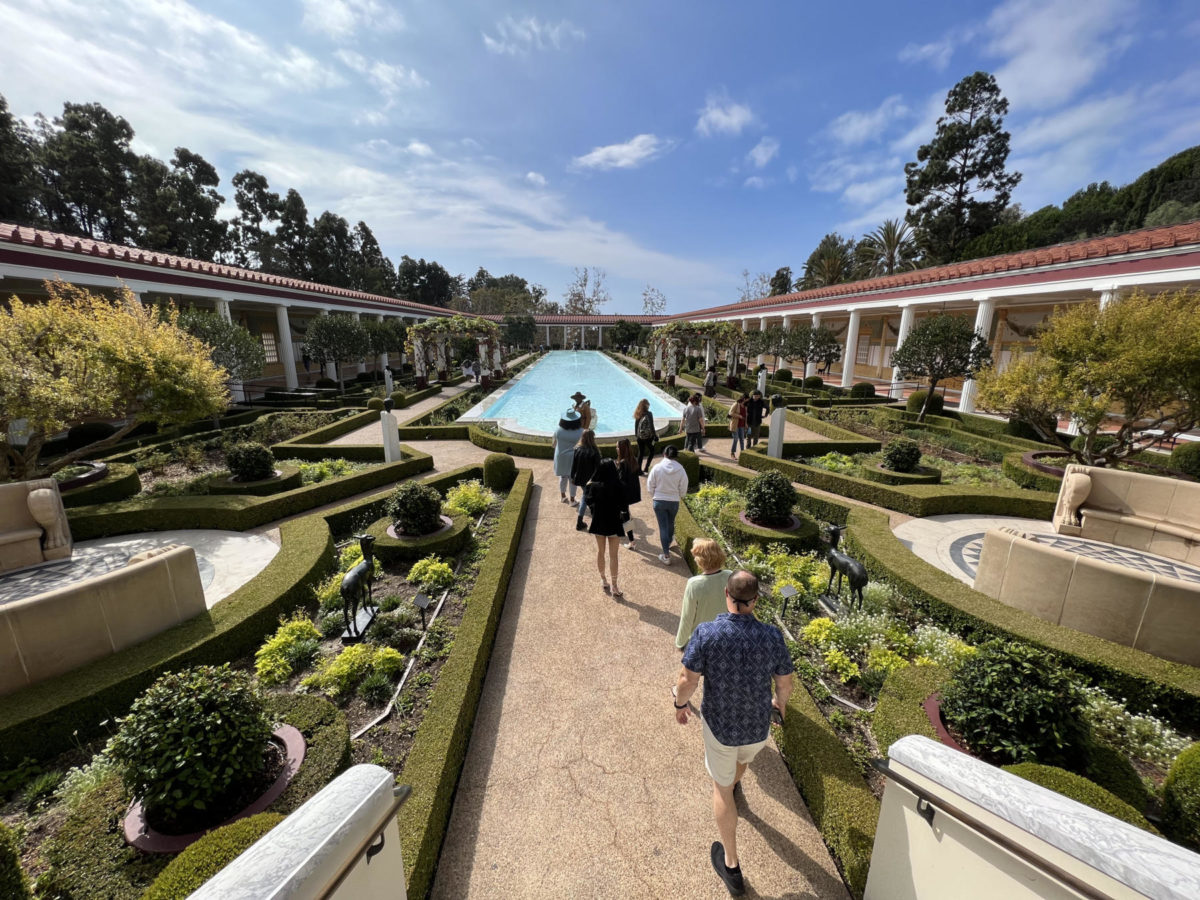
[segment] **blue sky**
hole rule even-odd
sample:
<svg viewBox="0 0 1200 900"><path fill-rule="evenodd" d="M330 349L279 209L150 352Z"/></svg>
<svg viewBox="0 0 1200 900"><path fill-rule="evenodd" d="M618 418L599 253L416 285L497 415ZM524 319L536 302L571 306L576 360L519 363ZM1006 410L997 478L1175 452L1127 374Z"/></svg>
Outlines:
<svg viewBox="0 0 1200 900"><path fill-rule="evenodd" d="M858 235L903 212L903 166L931 136L948 88L975 69L993 71L1010 103L1011 167L1025 174L1013 198L1029 212L1097 179L1123 183L1172 153L1200 142L1200 7L1188 0L1005 0L1001 2L710 2L508 3L363 0L213 0L0 0L0 89L17 115L58 114L64 100L101 102L135 126L138 150L169 159L175 146L187 146L217 164L229 199L229 178L242 167L264 172L277 192L297 187L314 215L327 208L372 226L388 255L434 258L454 272L518 272L560 297L576 265L606 269L614 312L639 312L645 285L660 288L673 312L736 300L743 275L790 265L795 273L826 231Z"/></svg>

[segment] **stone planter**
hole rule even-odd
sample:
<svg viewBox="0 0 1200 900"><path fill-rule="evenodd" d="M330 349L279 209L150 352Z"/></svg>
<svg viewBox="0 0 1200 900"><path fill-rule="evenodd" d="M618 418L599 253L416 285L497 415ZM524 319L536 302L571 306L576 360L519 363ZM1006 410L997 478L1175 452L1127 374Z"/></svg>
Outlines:
<svg viewBox="0 0 1200 900"><path fill-rule="evenodd" d="M279 493L301 487L302 477L298 467L284 466L274 470L273 477L247 482L238 481L230 476L212 478L209 482L209 492L215 494L264 496Z"/></svg>
<svg viewBox="0 0 1200 900"><path fill-rule="evenodd" d="M391 519L386 517L375 521L366 531L377 539L373 551L375 556L385 563L420 559L431 554L454 555L465 545L471 534L470 525L472 520L467 516L459 516L453 519L443 514L441 528L427 535L412 537L396 534Z"/></svg>
<svg viewBox="0 0 1200 900"><path fill-rule="evenodd" d="M720 512L720 524L726 535L735 543L741 546L756 544L764 548L773 543L781 543L796 551L816 550L820 543L818 526L815 520L804 514L790 516L788 524L779 528L759 525L748 519L741 504L736 502L728 505Z"/></svg>
<svg viewBox="0 0 1200 900"><path fill-rule="evenodd" d="M956 741L947 728L941 714L941 692L935 692L925 699L922 704L924 711L940 742L946 746L967 755L972 755Z"/></svg>
<svg viewBox="0 0 1200 900"><path fill-rule="evenodd" d="M72 465L90 466L90 471L60 481L58 485L60 493L65 493L69 491L101 480L108 475L108 466L105 462L93 461L78 461Z"/></svg>
<svg viewBox="0 0 1200 900"><path fill-rule="evenodd" d="M279 798L298 772L306 754L306 742L300 731L293 726L285 724L276 729L272 736L274 741L283 748L285 760L283 770L267 790L249 805L232 817L205 830L182 835L168 835L154 829L146 820L145 812L140 800L135 800L124 818L123 831L126 842L137 849L147 853L179 853L212 830L264 811Z"/></svg>
<svg viewBox="0 0 1200 900"><path fill-rule="evenodd" d="M881 463L864 468L863 474L866 479L874 482L891 485L934 484L940 484L942 475L941 470L933 467L917 466L912 472L904 473L885 468Z"/></svg>

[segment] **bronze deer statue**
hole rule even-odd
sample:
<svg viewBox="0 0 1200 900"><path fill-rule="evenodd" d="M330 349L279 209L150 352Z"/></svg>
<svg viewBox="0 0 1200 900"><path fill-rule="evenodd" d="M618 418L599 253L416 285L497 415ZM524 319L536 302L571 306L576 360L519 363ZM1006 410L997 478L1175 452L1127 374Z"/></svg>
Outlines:
<svg viewBox="0 0 1200 900"><path fill-rule="evenodd" d="M869 580L864 564L837 550L846 526L830 526L826 531L830 545L826 553L826 559L830 567L830 578L827 592L832 592L834 576L838 579L836 595L840 597L843 575L848 582L850 589L850 599L852 603L857 599L857 604L860 609L863 601L863 591Z"/></svg>
<svg viewBox="0 0 1200 900"><path fill-rule="evenodd" d="M375 537L369 534L357 535L364 559L348 571L342 579L340 591L343 601L343 611L347 635L354 637L358 636L357 627L357 618L360 605L365 608L371 605L374 574L373 546L376 541Z"/></svg>

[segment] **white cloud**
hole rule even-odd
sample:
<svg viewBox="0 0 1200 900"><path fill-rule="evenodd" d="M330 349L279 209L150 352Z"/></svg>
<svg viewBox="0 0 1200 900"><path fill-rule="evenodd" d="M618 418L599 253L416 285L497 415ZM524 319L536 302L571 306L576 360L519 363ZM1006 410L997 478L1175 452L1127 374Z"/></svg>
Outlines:
<svg viewBox="0 0 1200 900"><path fill-rule="evenodd" d="M723 93L709 94L695 127L696 133L708 137L718 134L738 135L748 126L756 122L756 117L750 108L746 105L734 102Z"/></svg>
<svg viewBox="0 0 1200 900"><path fill-rule="evenodd" d="M849 111L839 116L829 125L828 130L836 140L846 145L855 145L879 140L890 124L907 116L910 112L899 94L887 97L876 109L864 111Z"/></svg>
<svg viewBox="0 0 1200 900"><path fill-rule="evenodd" d="M302 0L303 12L301 24L308 31L325 35L336 41L344 41L350 39L360 30L368 29L374 32L392 32L400 30L405 26L401 14L388 5L377 0Z"/></svg>
<svg viewBox="0 0 1200 900"><path fill-rule="evenodd" d="M405 90L426 87L428 82L413 69L379 60L372 60L355 51L342 49L336 52L335 57L349 68L365 77L371 85L386 97L393 97Z"/></svg>
<svg viewBox="0 0 1200 900"><path fill-rule="evenodd" d="M857 206L866 206L877 204L886 198L902 194L905 183L903 174L897 175L886 175L872 180L849 183L842 192L842 199Z"/></svg>
<svg viewBox="0 0 1200 900"><path fill-rule="evenodd" d="M547 184L547 179L541 174L534 171L530 171L525 176L525 181L537 187L545 187Z"/></svg>
<svg viewBox="0 0 1200 900"><path fill-rule="evenodd" d="M776 139L772 137L763 137L757 145L748 153L747 157L757 168L762 169L775 157L780 148L780 142Z"/></svg>
<svg viewBox="0 0 1200 900"><path fill-rule="evenodd" d="M948 37L941 40L923 44L910 43L901 50L898 57L901 62L916 63L929 63L936 71L943 71L947 66L953 53L954 44Z"/></svg>
<svg viewBox="0 0 1200 900"><path fill-rule="evenodd" d="M1065 103L1090 84L1100 72L1110 69L1115 58L1129 45L1138 11L1134 0L1089 0L1084 10L1077 0L1009 0L991 14L985 26L990 37L986 51L1006 61L994 72L999 87L1014 109L1051 109Z"/></svg>
<svg viewBox="0 0 1200 900"><path fill-rule="evenodd" d="M799 175L799 170L797 166L793 165L789 165L786 169L786 175L789 183L795 183Z"/></svg>
<svg viewBox="0 0 1200 900"><path fill-rule="evenodd" d="M1091 140L1112 132L1121 132L1125 123L1135 114L1137 101L1133 92L1120 95L1103 97L1077 103L1052 115L1036 118L1013 131L1012 144L1013 151L1025 153L1051 146L1056 146L1084 137Z"/></svg>
<svg viewBox="0 0 1200 900"><path fill-rule="evenodd" d="M482 37L484 45L489 52L501 55L527 55L533 50L562 49L568 42L581 41L587 37L584 30L565 19L557 23L543 22L532 15L518 20L508 16L496 24L496 37L483 32Z"/></svg>
<svg viewBox="0 0 1200 900"><path fill-rule="evenodd" d="M895 153L912 154L920 144L929 142L934 136L938 118L945 114L945 103L950 87L946 88L932 93L926 99L920 110L916 113L914 123L909 130L889 143L890 150Z"/></svg>
<svg viewBox="0 0 1200 900"><path fill-rule="evenodd" d="M751 176L746 178L743 183L743 187L757 189L763 189L767 183L765 179L759 176Z"/></svg>
<svg viewBox="0 0 1200 900"><path fill-rule="evenodd" d="M624 143L597 147L588 153L572 159L572 168L581 169L607 170L635 168L669 151L674 143L651 134L641 134Z"/></svg>
<svg viewBox="0 0 1200 900"><path fill-rule="evenodd" d="M410 141L406 148L407 152L417 157L428 158L434 156L434 151L428 144L414 139Z"/></svg>
<svg viewBox="0 0 1200 900"><path fill-rule="evenodd" d="M877 177L884 173L902 170L902 164L899 157L878 157L861 159L839 156L824 162L808 175L812 190L830 193L843 191L849 184Z"/></svg>

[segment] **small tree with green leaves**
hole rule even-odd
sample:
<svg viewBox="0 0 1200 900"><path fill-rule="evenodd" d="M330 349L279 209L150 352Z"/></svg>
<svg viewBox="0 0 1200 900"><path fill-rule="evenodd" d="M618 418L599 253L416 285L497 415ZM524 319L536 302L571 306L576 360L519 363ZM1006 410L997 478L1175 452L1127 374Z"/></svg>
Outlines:
<svg viewBox="0 0 1200 900"><path fill-rule="evenodd" d="M365 351L370 352L370 338L362 323L348 315L331 315L317 316L310 324L306 336L306 346L310 355L322 364L333 363L336 370L339 390L345 390L341 367L343 363L363 358Z"/></svg>
<svg viewBox="0 0 1200 900"><path fill-rule="evenodd" d="M929 410L930 400L940 382L953 378L971 378L991 361L991 352L986 337L975 331L973 323L964 318L941 313L916 321L904 343L892 354L893 365L899 369L903 378L926 378L929 383L929 394L917 420L923 422Z"/></svg>
<svg viewBox="0 0 1200 900"><path fill-rule="evenodd" d="M537 328L534 316L526 314L510 314L503 317L502 325L504 338L510 345L518 347L527 347L532 346L536 338Z"/></svg>
<svg viewBox="0 0 1200 900"><path fill-rule="evenodd" d="M806 371L809 363L821 365L832 364L841 359L843 348L841 343L831 330L824 327L803 323L787 331L781 346L781 355L792 361L800 361L802 365L801 372Z"/></svg>
<svg viewBox="0 0 1200 900"><path fill-rule="evenodd" d="M191 308L179 314L179 326L208 346L212 361L225 370L232 381L244 381L256 378L262 374L265 363L265 352L261 342L243 326L227 321L217 313Z"/></svg>
<svg viewBox="0 0 1200 900"><path fill-rule="evenodd" d="M611 328L612 341L617 346L628 346L637 342L644 327L635 322L620 319Z"/></svg>

